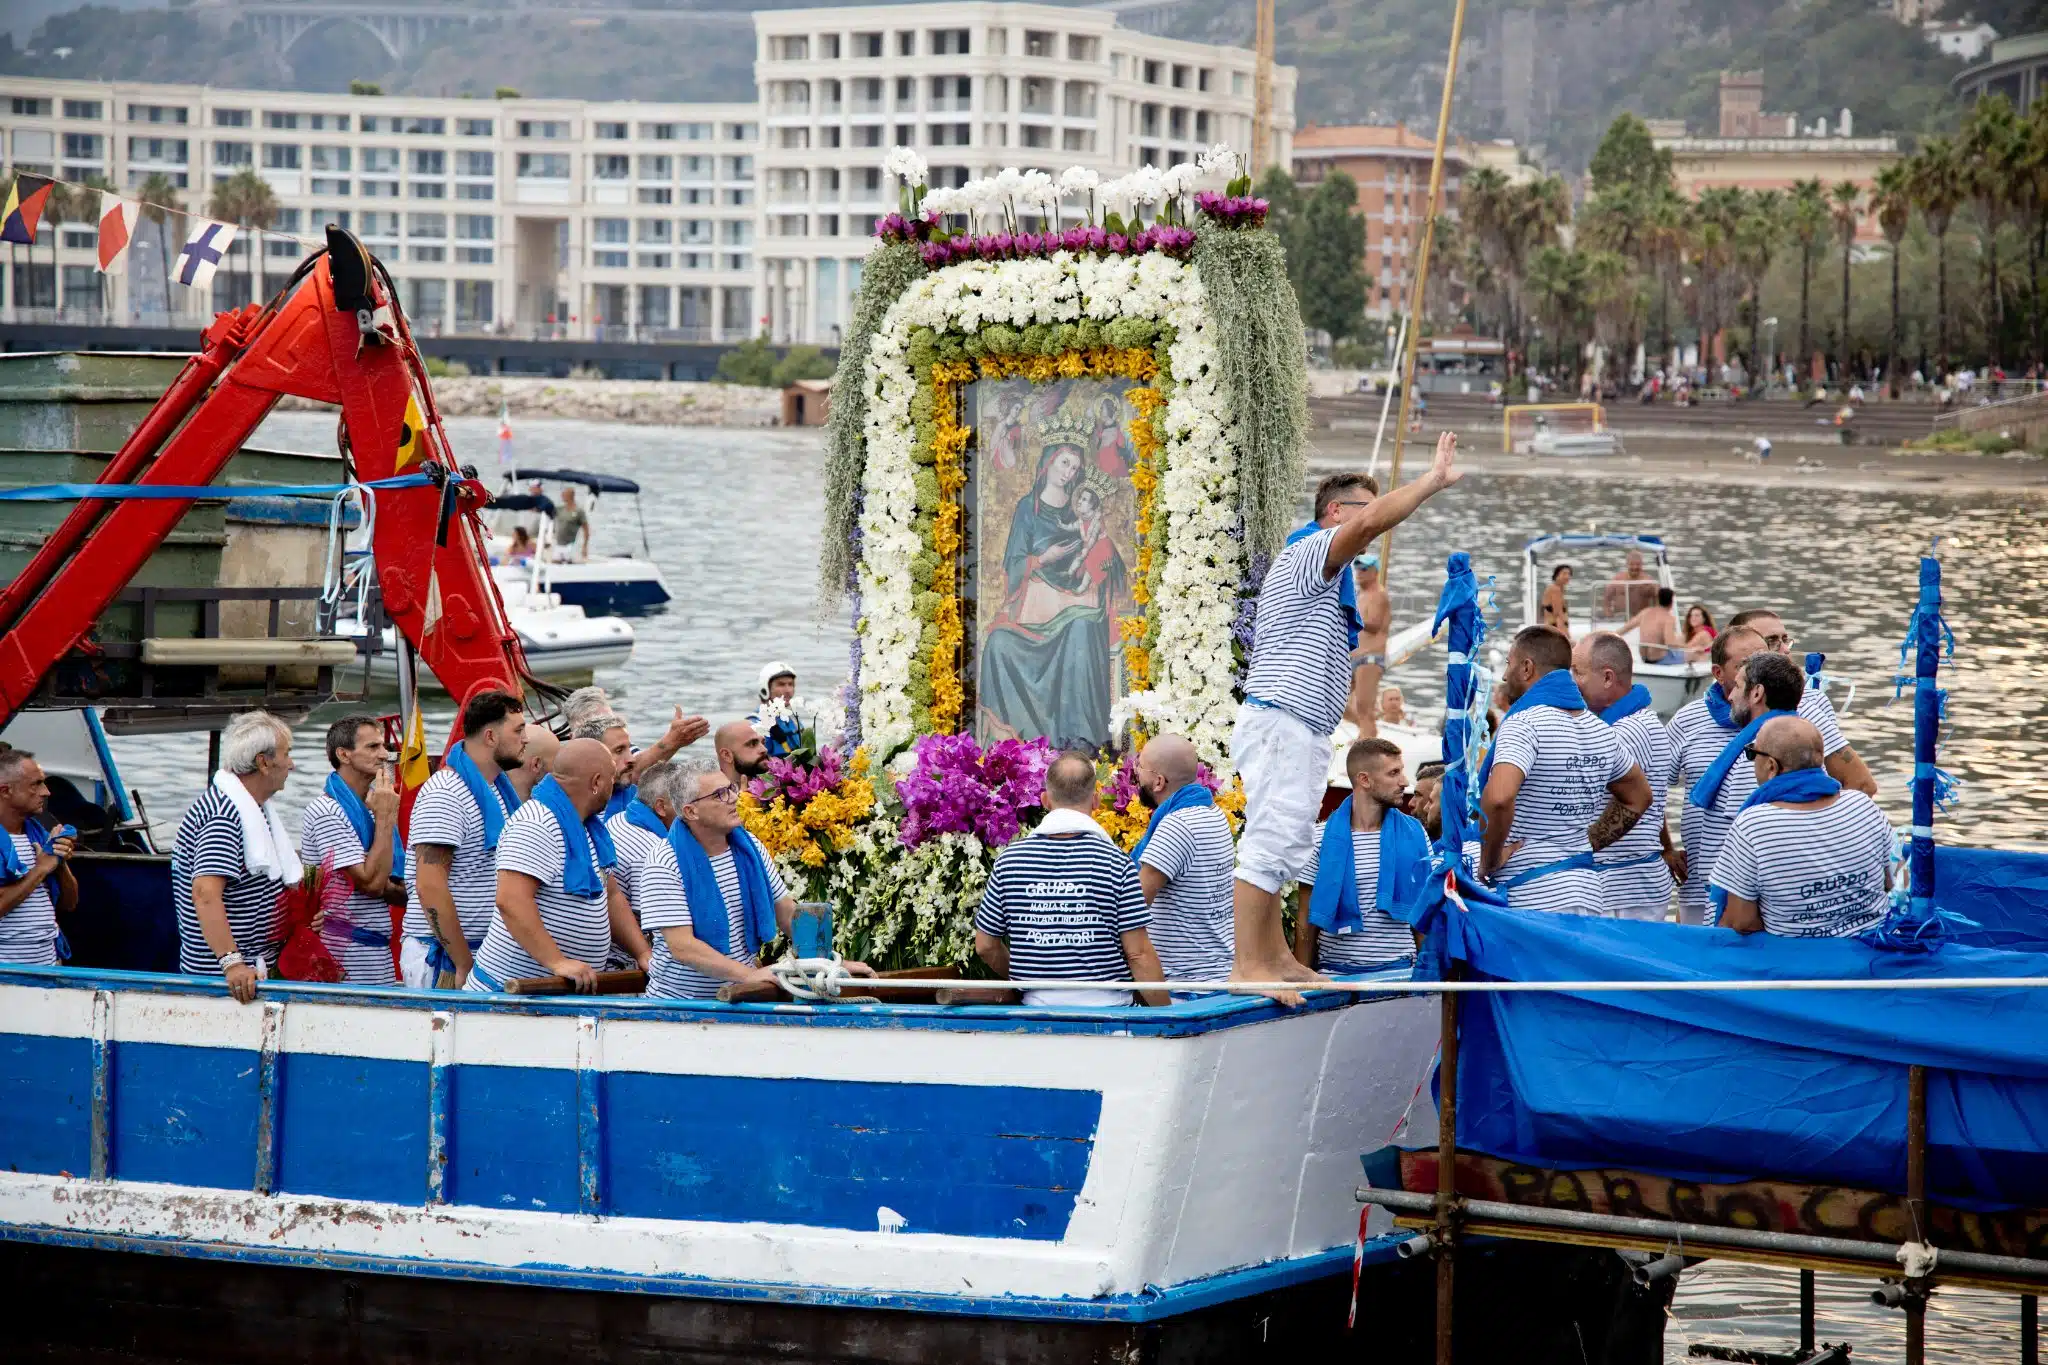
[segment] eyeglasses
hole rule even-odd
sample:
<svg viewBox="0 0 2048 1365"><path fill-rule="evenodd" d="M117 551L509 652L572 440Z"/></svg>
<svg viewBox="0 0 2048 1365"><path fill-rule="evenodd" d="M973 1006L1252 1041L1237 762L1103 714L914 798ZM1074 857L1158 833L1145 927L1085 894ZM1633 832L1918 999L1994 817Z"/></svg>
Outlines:
<svg viewBox="0 0 2048 1365"><path fill-rule="evenodd" d="M1776 756L1760 749L1754 743L1745 745L1742 751L1743 758L1753 762L1760 758L1767 758L1775 763L1779 761Z"/></svg>
<svg viewBox="0 0 2048 1365"><path fill-rule="evenodd" d="M1796 638L1789 632L1766 635L1762 638L1767 648L1776 651L1788 651L1796 642Z"/></svg>
<svg viewBox="0 0 2048 1365"><path fill-rule="evenodd" d="M737 805L741 789L735 784L728 783L709 792L701 794L694 803L715 800L732 805Z"/></svg>

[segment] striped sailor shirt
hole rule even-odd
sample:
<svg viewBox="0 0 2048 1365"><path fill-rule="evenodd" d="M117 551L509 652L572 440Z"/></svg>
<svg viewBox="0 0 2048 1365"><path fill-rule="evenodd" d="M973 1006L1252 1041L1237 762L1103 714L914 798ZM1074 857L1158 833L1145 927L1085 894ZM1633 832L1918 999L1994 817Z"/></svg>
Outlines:
<svg viewBox="0 0 2048 1365"><path fill-rule="evenodd" d="M1636 763L1609 727L1591 712L1538 705L1507 717L1500 726L1493 761L1524 772L1508 840L1521 844L1496 875L1502 886L1524 873L1592 850L1587 831L1610 802L1609 784L1625 776ZM1594 869L1581 867L1551 872L1506 890L1507 898L1514 908L1587 914L1600 913L1602 901L1601 877Z"/></svg>
<svg viewBox="0 0 2048 1365"><path fill-rule="evenodd" d="M393 958L388 943L391 932L390 910L383 898L367 895L352 885L345 902L327 915L321 938L342 968L347 982L388 986L396 981ZM346 880L347 870L365 863L368 853L338 802L324 793L310 801L302 813L300 848L302 861L310 867L330 861L335 875ZM356 926L387 939L384 946L359 941L348 930Z"/></svg>
<svg viewBox="0 0 2048 1365"><path fill-rule="evenodd" d="M236 948L253 968L260 956L274 968L278 947L278 898L284 888L282 881L246 871L242 824L226 794L210 784L187 809L176 836L172 859L173 896L180 937L180 971L187 974L219 976L219 959L201 931L192 893L192 879L198 876L224 877L223 904Z"/></svg>
<svg viewBox="0 0 2048 1365"><path fill-rule="evenodd" d="M573 896L562 888L565 848L562 833L551 810L539 802L526 802L506 820L497 852L497 870L522 873L541 883L535 897L542 925L565 957L601 969L612 945L608 900L603 891L592 897ZM496 910L475 957L476 966L501 985L515 979L550 975L549 970L527 953L507 928L502 913ZM586 852L602 886L608 884L586 842ZM489 989L472 973L464 988L475 991Z"/></svg>
<svg viewBox="0 0 2048 1365"><path fill-rule="evenodd" d="M1672 767L1671 745L1664 726L1653 710L1646 708L1625 717L1611 728L1615 738L1651 782L1651 804L1634 826L1619 840L1599 852L1601 901L1606 912L1640 917L1648 911L1657 919L1668 914L1674 884L1668 867L1659 856L1655 862L1637 861L1661 854L1661 833L1665 825L1668 790L1666 778Z"/></svg>
<svg viewBox="0 0 2048 1365"><path fill-rule="evenodd" d="M664 929L694 928L691 908L681 880L673 846L666 839L657 841L638 877L642 899L635 908L651 942L652 955L647 996L677 998L713 998L725 979L680 961L671 953ZM753 965L756 956L748 953L740 882L734 856L729 848L709 859L725 907L727 955L734 962ZM772 897L778 902L790 893L771 858L763 861Z"/></svg>
<svg viewBox="0 0 2048 1365"><path fill-rule="evenodd" d="M1150 936L1167 979L1224 980L1234 963L1234 906L1233 874L1235 846L1225 813L1212 804L1174 810L1159 821L1146 845L1141 861L1168 879L1151 904Z"/></svg>
<svg viewBox="0 0 2048 1365"><path fill-rule="evenodd" d="M1759 906L1765 932L1790 937L1850 937L1877 926L1888 914L1892 836L1888 821L1878 806L1860 791L1844 790L1824 807L1801 809L1765 802L1738 814L1712 868L1711 884Z"/></svg>
<svg viewBox="0 0 2048 1365"><path fill-rule="evenodd" d="M54 875L45 878L12 910L0 916L0 964L55 966L58 961L56 945L59 933L52 890ZM32 868L41 852L25 833L10 835L19 864L23 868Z"/></svg>
<svg viewBox="0 0 2048 1365"><path fill-rule="evenodd" d="M454 850L448 869L449 886L465 938L475 942L489 929L495 912L496 867L491 852L485 848L483 818L460 776L445 767L435 772L421 788L410 817L408 836L412 848L425 844L444 846ZM407 908L402 927L405 934L426 939L435 937L420 901L416 876L407 876ZM485 799L502 802L493 784L485 784ZM409 873L416 864L417 854L407 865Z"/></svg>
<svg viewBox="0 0 2048 1365"><path fill-rule="evenodd" d="M1247 696L1289 712L1318 734L1331 735L1342 719L1353 676L1350 644L1338 594L1342 574L1326 578L1323 567L1336 529L1328 527L1286 547L1272 562L1257 599L1254 645L1245 685Z"/></svg>
<svg viewBox="0 0 2048 1365"><path fill-rule="evenodd" d="M1416 943L1410 927L1376 907L1380 849L1380 829L1351 831L1358 899L1362 924L1358 932L1318 932L1316 970L1340 974L1375 969L1415 957ZM1318 827L1312 855L1302 881L1304 911L1317 875L1326 822Z"/></svg>
<svg viewBox="0 0 2048 1365"><path fill-rule="evenodd" d="M1094 835L1053 836L1034 834L1011 842L998 856L974 919L977 930L1008 942L1011 978L1121 981L1130 979L1120 936L1150 924L1151 914L1143 899L1135 864L1112 840Z"/></svg>

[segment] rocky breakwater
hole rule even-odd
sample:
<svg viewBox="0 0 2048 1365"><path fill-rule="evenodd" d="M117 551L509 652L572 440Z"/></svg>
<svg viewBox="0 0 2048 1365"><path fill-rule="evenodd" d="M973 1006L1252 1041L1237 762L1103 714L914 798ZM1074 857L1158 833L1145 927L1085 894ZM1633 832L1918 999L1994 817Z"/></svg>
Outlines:
<svg viewBox="0 0 2048 1365"><path fill-rule="evenodd" d="M780 417L781 394L775 389L716 383L470 376L433 379L434 398L444 416L496 416L505 411L513 418L558 418L630 424L717 427L758 427L774 425ZM288 399L282 406L312 410L324 405Z"/></svg>

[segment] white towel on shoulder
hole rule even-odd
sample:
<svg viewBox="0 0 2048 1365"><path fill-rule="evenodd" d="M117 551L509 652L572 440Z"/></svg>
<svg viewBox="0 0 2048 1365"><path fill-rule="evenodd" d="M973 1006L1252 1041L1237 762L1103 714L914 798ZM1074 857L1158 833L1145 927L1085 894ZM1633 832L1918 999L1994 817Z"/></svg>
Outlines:
<svg viewBox="0 0 2048 1365"><path fill-rule="evenodd" d="M228 798L241 824L245 866L249 873L284 882L297 882L305 873L291 834L277 807L257 803L240 778L224 770L217 770L213 777L213 786Z"/></svg>
<svg viewBox="0 0 2048 1365"><path fill-rule="evenodd" d="M1055 808L1047 812L1033 832L1040 835L1064 835L1082 833L1108 839L1108 834L1092 816L1076 810L1061 808Z"/></svg>

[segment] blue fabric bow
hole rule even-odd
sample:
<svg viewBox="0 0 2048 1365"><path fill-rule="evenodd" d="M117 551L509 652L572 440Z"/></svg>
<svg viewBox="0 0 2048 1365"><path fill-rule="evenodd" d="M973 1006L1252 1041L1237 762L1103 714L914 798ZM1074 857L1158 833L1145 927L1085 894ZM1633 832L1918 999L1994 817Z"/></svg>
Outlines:
<svg viewBox="0 0 2048 1365"><path fill-rule="evenodd" d="M1510 706L1502 722L1504 728L1506 719L1537 706L1550 706L1569 711L1586 710L1586 703L1568 669L1554 669L1539 679ZM1497 731L1495 745L1490 748L1482 765L1479 780L1482 791L1490 777L1497 743Z"/></svg>
<svg viewBox="0 0 2048 1365"><path fill-rule="evenodd" d="M1145 848L1165 817L1176 811L1214 805L1214 794L1199 781L1190 780L1154 809L1146 829L1132 850L1131 856L1134 863L1140 862Z"/></svg>
<svg viewBox="0 0 2048 1365"><path fill-rule="evenodd" d="M1637 683L1623 696L1599 713L1602 721L1611 727L1628 716L1649 708L1652 704L1651 695L1646 685Z"/></svg>
<svg viewBox="0 0 2048 1365"><path fill-rule="evenodd" d="M458 744L447 757L444 765L456 774L469 793L480 814L484 830L484 846L487 851L496 851L506 818L522 803L516 791L501 770L488 785L498 793L502 804L487 800L485 783L480 771L463 746Z"/></svg>
<svg viewBox="0 0 2048 1365"><path fill-rule="evenodd" d="M1338 586L1339 603L1347 633L1349 649L1356 651L1358 645L1363 622L1357 607L1355 579L1347 563L1340 571ZM1312 520L1287 536L1286 544L1292 545L1325 529Z"/></svg>
<svg viewBox="0 0 2048 1365"><path fill-rule="evenodd" d="M623 811L629 824L661 838L668 838L669 827L649 805L636 799L628 802Z"/></svg>
<svg viewBox="0 0 2048 1365"><path fill-rule="evenodd" d="M335 801L366 852L372 843L374 835L374 822L363 801L348 785L339 772L331 772L327 778L323 790L326 795Z"/></svg>
<svg viewBox="0 0 2048 1365"><path fill-rule="evenodd" d="M1359 900L1353 840L1353 798L1348 796L1330 816L1322 834L1316 879L1311 893L1309 919L1318 929L1330 932L1357 932L1363 928L1362 909ZM1389 913L1412 898L1419 884L1430 874L1430 843L1426 832L1420 823L1399 810L1387 809L1379 833L1380 862L1374 901L1375 909Z"/></svg>
<svg viewBox="0 0 2048 1365"><path fill-rule="evenodd" d="M612 795L601 813L601 817L606 820L628 809L637 798L637 785L621 786L615 784ZM665 829L659 832L665 833Z"/></svg>
<svg viewBox="0 0 2048 1365"><path fill-rule="evenodd" d="M1797 716L1797 711L1768 711L1759 714L1733 736L1688 792L1687 803L1703 810L1712 808L1729 773L1742 755L1742 750L1753 741L1766 722L1776 718ZM1732 713L1719 684L1714 682L1708 689L1704 699L1717 724L1727 729L1733 725Z"/></svg>
<svg viewBox="0 0 2048 1365"><path fill-rule="evenodd" d="M606 889L600 869L610 869L616 862L615 848L600 815L585 819L577 811L568 793L552 775L536 785L531 798L545 807L556 821L564 841L563 891L569 895L586 898L602 895Z"/></svg>
<svg viewBox="0 0 2048 1365"><path fill-rule="evenodd" d="M18 851L9 837L0 837L0 883L11 884L20 880L29 873L30 868L22 862ZM69 825L59 825L54 834L32 817L25 820L24 833L34 847L46 852L51 851L54 838L72 835L76 832Z"/></svg>
<svg viewBox="0 0 2048 1365"><path fill-rule="evenodd" d="M684 893L690 909L692 933L701 941L725 956L731 953L729 911L708 854L684 821L677 819L666 835L675 855ZM764 854L746 830L736 828L727 835L742 898L742 921L748 956L757 955L762 944L773 941L780 932L775 913L775 899L768 879Z"/></svg>

